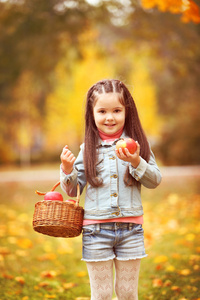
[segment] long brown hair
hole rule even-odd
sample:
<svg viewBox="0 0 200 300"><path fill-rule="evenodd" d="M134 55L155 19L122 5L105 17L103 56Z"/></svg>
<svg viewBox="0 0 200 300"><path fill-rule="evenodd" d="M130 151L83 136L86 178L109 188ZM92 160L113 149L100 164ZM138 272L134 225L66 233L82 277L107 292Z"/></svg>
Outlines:
<svg viewBox="0 0 200 300"><path fill-rule="evenodd" d="M87 94L85 114L85 136L84 159L84 164L85 172L87 180L93 187L97 187L102 186L103 182L102 178L99 178L97 172L96 168L97 156L97 145L99 137L98 130L95 123L93 113L93 109L95 104L97 100L98 94L109 93L119 93L119 99L125 107L125 121L124 130L127 135L137 141L140 145L140 156L148 162L149 161L150 153L149 143L148 142L140 121L135 103L131 94L125 84L118 80L113 79L109 80L102 80L93 85L89 90ZM130 186L136 184L136 181L129 173L128 167L124 176L124 181L126 185Z"/></svg>

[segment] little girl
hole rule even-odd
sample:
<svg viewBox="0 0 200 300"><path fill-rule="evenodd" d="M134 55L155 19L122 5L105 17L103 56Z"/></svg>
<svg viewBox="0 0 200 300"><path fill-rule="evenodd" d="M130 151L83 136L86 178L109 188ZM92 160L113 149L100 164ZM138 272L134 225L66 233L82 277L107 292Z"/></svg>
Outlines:
<svg viewBox="0 0 200 300"><path fill-rule="evenodd" d="M76 197L78 183L82 192L87 183L84 212L82 259L86 262L90 280L91 294L91 300L103 299L108 300L112 299L113 289L113 264L115 268L115 292L119 300L129 299L138 300L138 282L140 263L141 258L146 257L144 246L143 223L143 209L141 199L141 185L150 188L156 188L161 181L161 175L140 122L134 101L127 87L120 80L102 80L93 85L88 91L87 96L85 118L85 140L76 159L66 145L61 154L61 187L69 196ZM126 147L124 155L122 149L116 150L116 142L121 138L130 137L137 141L137 151L131 155Z"/></svg>

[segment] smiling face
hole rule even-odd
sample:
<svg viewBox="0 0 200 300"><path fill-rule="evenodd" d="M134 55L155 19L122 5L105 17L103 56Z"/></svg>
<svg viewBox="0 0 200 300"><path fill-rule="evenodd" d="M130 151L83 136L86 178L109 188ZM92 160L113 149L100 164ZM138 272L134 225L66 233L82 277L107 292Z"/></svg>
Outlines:
<svg viewBox="0 0 200 300"><path fill-rule="evenodd" d="M125 121L125 107L120 101L120 96L122 96L118 93L102 93L104 94L99 94L96 96L96 100L93 109L94 120L96 125L98 129L102 131L106 134L111 135L115 133L121 129L124 125Z"/></svg>

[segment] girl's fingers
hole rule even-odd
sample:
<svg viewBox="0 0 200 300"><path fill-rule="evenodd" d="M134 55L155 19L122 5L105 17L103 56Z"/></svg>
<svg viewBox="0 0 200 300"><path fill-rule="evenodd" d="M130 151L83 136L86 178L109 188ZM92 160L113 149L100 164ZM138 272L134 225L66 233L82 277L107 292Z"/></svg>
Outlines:
<svg viewBox="0 0 200 300"><path fill-rule="evenodd" d="M129 157L131 155L128 149L126 147L124 150L126 154L125 156Z"/></svg>
<svg viewBox="0 0 200 300"><path fill-rule="evenodd" d="M138 141L136 141L137 147L136 153L137 152L139 155L140 151L140 143L139 145Z"/></svg>
<svg viewBox="0 0 200 300"><path fill-rule="evenodd" d="M71 160L71 163L74 163L76 159L74 156Z"/></svg>
<svg viewBox="0 0 200 300"><path fill-rule="evenodd" d="M61 158L66 161L70 162L70 163L75 161L75 156L74 155L70 150L66 149L65 151L64 149L61 155Z"/></svg>
<svg viewBox="0 0 200 300"><path fill-rule="evenodd" d="M68 159L71 163L74 159L75 161L75 158L73 154L72 153L68 156Z"/></svg>

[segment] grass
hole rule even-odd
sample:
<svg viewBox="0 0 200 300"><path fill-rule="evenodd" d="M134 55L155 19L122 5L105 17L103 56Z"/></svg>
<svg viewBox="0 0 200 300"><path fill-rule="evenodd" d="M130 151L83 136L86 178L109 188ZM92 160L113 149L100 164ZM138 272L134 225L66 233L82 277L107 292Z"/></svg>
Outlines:
<svg viewBox="0 0 200 300"><path fill-rule="evenodd" d="M32 217L35 203L42 198L34 193L35 189L47 191L53 186L54 182L32 182L30 183L5 183L0 186L1 193L0 202L0 300L37 300L60 299L82 300L90 299L90 287L85 263L81 261L81 236L73 239L54 238L37 233L32 228ZM148 257L142 260L139 285L139 299L169 300L200 300L199 295L200 278L199 257L200 249L199 240L200 224L199 220L200 204L200 191L199 178L187 178L181 179L174 178L163 180L162 184L155 190L144 189L142 194L145 214L144 219L145 241Z"/></svg>

